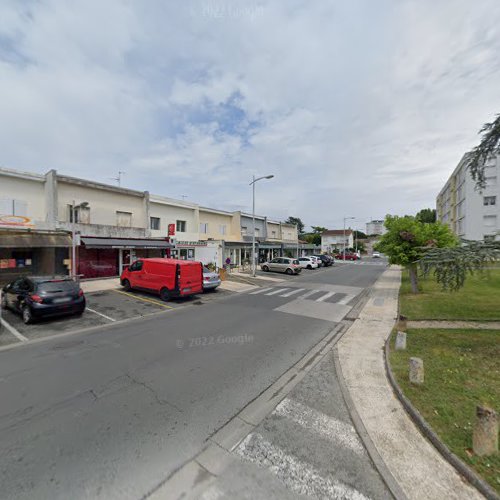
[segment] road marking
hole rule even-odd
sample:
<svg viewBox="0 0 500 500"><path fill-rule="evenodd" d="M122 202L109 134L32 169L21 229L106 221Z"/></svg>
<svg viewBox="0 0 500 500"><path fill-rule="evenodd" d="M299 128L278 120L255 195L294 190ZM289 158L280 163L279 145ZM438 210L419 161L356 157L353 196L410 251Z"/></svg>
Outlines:
<svg viewBox="0 0 500 500"><path fill-rule="evenodd" d="M304 299L314 294L319 292L319 290L310 290L310 291L300 296L299 299Z"/></svg>
<svg viewBox="0 0 500 500"><path fill-rule="evenodd" d="M267 287L269 288L262 288L258 290L249 293L252 294L258 294L269 291L273 289L272 287Z"/></svg>
<svg viewBox="0 0 500 500"><path fill-rule="evenodd" d="M310 407L302 404L289 398L285 398L276 408L273 413L277 415L285 417L302 426L306 429L314 431L330 441L335 442L353 451L358 454L364 454L364 449L353 426L332 417Z"/></svg>
<svg viewBox="0 0 500 500"><path fill-rule="evenodd" d="M16 330L16 329L5 320L2 318L0 318L0 322L8 331L22 342L27 342L30 340L29 339Z"/></svg>
<svg viewBox="0 0 500 500"><path fill-rule="evenodd" d="M301 495L316 498L337 498L357 500L368 500L368 498L357 490L335 479L322 477L318 471L308 464L291 455L285 453L280 447L276 446L257 433L250 433L237 449L238 455L272 472L291 490Z"/></svg>
<svg viewBox="0 0 500 500"><path fill-rule="evenodd" d="M353 299L354 299L354 296L352 295L346 295L344 298L339 301L338 300L338 304L342 304L345 305Z"/></svg>
<svg viewBox="0 0 500 500"><path fill-rule="evenodd" d="M175 309L175 307L169 306L153 299L150 299L138 296L124 291L118 290L113 290L111 291L125 295L134 299L139 300L146 302L152 303L159 306L169 309Z"/></svg>
<svg viewBox="0 0 500 500"><path fill-rule="evenodd" d="M316 302L322 302L331 297L334 295L335 295L336 292L329 292L316 299Z"/></svg>
<svg viewBox="0 0 500 500"><path fill-rule="evenodd" d="M283 288L281 289L276 289L270 292L265 294L267 296L274 295L285 291L289 289L290 288Z"/></svg>
<svg viewBox="0 0 500 500"><path fill-rule="evenodd" d="M117 320L106 315L92 309L88 307L86 307L86 311L87 310L93 313L103 317L106 319L110 320L110 321L114 322Z"/></svg>
<svg viewBox="0 0 500 500"><path fill-rule="evenodd" d="M281 297L289 297L295 294L300 292L301 291L306 290L302 288L299 288L292 291L281 295Z"/></svg>

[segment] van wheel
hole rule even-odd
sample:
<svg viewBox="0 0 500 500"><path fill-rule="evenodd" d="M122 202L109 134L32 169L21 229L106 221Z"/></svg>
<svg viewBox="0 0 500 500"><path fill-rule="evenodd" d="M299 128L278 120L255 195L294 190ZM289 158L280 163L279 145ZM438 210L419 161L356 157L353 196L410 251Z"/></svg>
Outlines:
<svg viewBox="0 0 500 500"><path fill-rule="evenodd" d="M307 269L312 270L312 266L310 264L309 266L308 264Z"/></svg>
<svg viewBox="0 0 500 500"><path fill-rule="evenodd" d="M22 310L22 317L24 324L29 324L33 322L33 319L31 311L29 306L27 305L25 305Z"/></svg>
<svg viewBox="0 0 500 500"><path fill-rule="evenodd" d="M168 301L170 298L170 290L169 292L168 288L165 287L160 290L160 296L161 300L166 301Z"/></svg>
<svg viewBox="0 0 500 500"><path fill-rule="evenodd" d="M289 267L286 271L286 274L291 275L295 274L293 273L295 272L291 269Z"/></svg>
<svg viewBox="0 0 500 500"><path fill-rule="evenodd" d="M268 272L269 271L269 267L267 266L263 266L262 269L264 272Z"/></svg>
<svg viewBox="0 0 500 500"><path fill-rule="evenodd" d="M123 287L125 291L129 291L131 290L131 286L129 280L125 279L122 284Z"/></svg>

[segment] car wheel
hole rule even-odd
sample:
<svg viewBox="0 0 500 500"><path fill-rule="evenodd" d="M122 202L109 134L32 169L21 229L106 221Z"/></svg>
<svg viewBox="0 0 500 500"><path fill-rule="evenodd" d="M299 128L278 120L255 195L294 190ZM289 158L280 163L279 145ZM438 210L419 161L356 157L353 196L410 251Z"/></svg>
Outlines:
<svg viewBox="0 0 500 500"><path fill-rule="evenodd" d="M168 288L165 287L160 290L160 296L161 300L166 301L168 301L170 298L170 292Z"/></svg>
<svg viewBox="0 0 500 500"><path fill-rule="evenodd" d="M24 305L22 309L22 317L24 324L29 324L33 322L33 318L31 310L29 306L28 305Z"/></svg>
<svg viewBox="0 0 500 500"><path fill-rule="evenodd" d="M286 271L286 274L291 275L295 274L293 273L295 272L291 269L289 267Z"/></svg>
<svg viewBox="0 0 500 500"><path fill-rule="evenodd" d="M2 294L1 308L3 309L7 309L8 308L7 301L5 294Z"/></svg>
<svg viewBox="0 0 500 500"><path fill-rule="evenodd" d="M131 290L131 286L129 280L125 279L122 284L123 287L125 291L129 291Z"/></svg>
<svg viewBox="0 0 500 500"><path fill-rule="evenodd" d="M307 265L307 269L312 270L312 266L311 265Z"/></svg>
<svg viewBox="0 0 500 500"><path fill-rule="evenodd" d="M263 266L262 269L264 272L269 272L269 267L267 266Z"/></svg>

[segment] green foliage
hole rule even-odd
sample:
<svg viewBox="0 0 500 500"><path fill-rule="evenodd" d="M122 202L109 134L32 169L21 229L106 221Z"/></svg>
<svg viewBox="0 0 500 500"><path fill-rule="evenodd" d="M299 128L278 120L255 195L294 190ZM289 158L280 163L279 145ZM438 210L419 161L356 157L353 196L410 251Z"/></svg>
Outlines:
<svg viewBox="0 0 500 500"><path fill-rule="evenodd" d="M366 239L368 236L363 232L358 230L354 230L353 238L354 237L356 239Z"/></svg>
<svg viewBox="0 0 500 500"><path fill-rule="evenodd" d="M284 223L296 225L298 230L299 235L302 235L304 232L304 224L301 220L300 218L290 216Z"/></svg>
<svg viewBox="0 0 500 500"><path fill-rule="evenodd" d="M314 234L317 234L322 235L320 234L327 230L327 228L319 226L311 226L312 229Z"/></svg>
<svg viewBox="0 0 500 500"><path fill-rule="evenodd" d="M432 223L436 222L437 218L435 209L426 208L421 210L417 213L415 217L417 221L424 223Z"/></svg>
<svg viewBox="0 0 500 500"><path fill-rule="evenodd" d="M385 220L385 225L387 232L381 236L379 241L374 248L388 256L390 264L397 264L407 267L417 262L421 259L428 248L454 247L457 243L456 238L448 227L438 222L434 223L423 223L410 216L401 217L388 215Z"/></svg>
<svg viewBox="0 0 500 500"><path fill-rule="evenodd" d="M461 246L450 248L429 248L419 262L425 276L432 272L438 283L442 286L443 290L452 290L456 291L462 287L468 274L472 274L483 269L489 264L494 262L500 260L500 242L490 241L485 242L471 241L464 241Z"/></svg>
<svg viewBox="0 0 500 500"><path fill-rule="evenodd" d="M485 173L485 164L489 159L493 158L500 153L500 115L497 115L493 122L484 124L479 132L482 136L480 144L473 149L467 156L466 160L471 176L476 183L476 187L483 190L486 184Z"/></svg>

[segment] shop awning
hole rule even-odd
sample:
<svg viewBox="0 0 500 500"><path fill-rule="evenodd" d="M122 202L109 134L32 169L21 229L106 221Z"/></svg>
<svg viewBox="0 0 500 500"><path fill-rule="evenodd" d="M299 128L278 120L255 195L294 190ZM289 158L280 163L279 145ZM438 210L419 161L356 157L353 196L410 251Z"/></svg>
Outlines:
<svg viewBox="0 0 500 500"><path fill-rule="evenodd" d="M52 247L71 247L71 236L65 233L63 234L38 233L32 232L28 232L26 233L19 234L0 233L0 248L29 248Z"/></svg>
<svg viewBox="0 0 500 500"><path fill-rule="evenodd" d="M175 246L163 240L145 239L130 239L108 238L91 238L81 237L81 242L88 248L94 248L131 249L139 248L146 249L161 249L172 248Z"/></svg>

